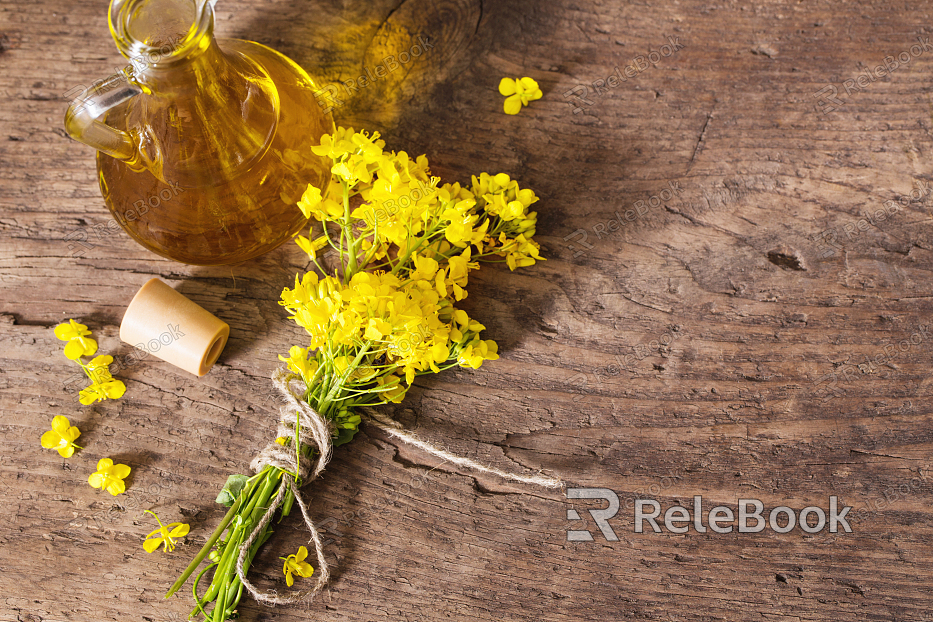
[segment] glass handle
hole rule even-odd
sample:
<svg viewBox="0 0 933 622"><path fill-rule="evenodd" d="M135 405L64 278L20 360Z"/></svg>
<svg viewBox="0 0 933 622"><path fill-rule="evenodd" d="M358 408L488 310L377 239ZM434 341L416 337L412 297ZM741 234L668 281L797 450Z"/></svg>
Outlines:
<svg viewBox="0 0 933 622"><path fill-rule="evenodd" d="M132 66L128 66L123 71L112 75L86 91L84 95L72 101L65 115L65 128L71 137L115 158L125 161L134 168L142 168L137 165L140 158L136 142L130 134L107 125L101 121L107 111L141 93L141 89L130 81L133 74Z"/></svg>

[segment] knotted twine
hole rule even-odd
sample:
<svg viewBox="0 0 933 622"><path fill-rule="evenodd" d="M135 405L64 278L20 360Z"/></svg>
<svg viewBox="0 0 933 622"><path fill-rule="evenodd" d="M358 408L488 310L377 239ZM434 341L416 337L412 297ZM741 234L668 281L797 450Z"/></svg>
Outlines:
<svg viewBox="0 0 933 622"><path fill-rule="evenodd" d="M313 464L300 452L297 464L295 448L289 448L274 442L268 444L250 463L250 468L257 474L267 466L274 466L284 471L276 496L248 537L240 546L236 566L237 574L242 584L257 601L271 605L295 603L322 590L329 578L329 571L320 537L298 488L319 477L331 458L333 449L331 439L336 427L301 398L307 390L307 386L301 379L284 368L279 368L272 375L273 385L279 390L287 404L281 408L276 437L293 437L297 447L307 445L317 448L317 457ZM244 566L249 549L266 527L284 500L286 491L290 491L297 502L311 537L318 563L317 581L309 590L295 592L289 597L260 592L247 578ZM364 407L361 413L367 421L392 436L456 465L495 475L507 480L550 488L560 488L563 484L559 479L540 475L526 476L484 466L468 458L456 455L435 446L402 429L398 422L372 408ZM297 485L294 476L296 472L300 478ZM298 390L293 392L293 383ZM297 433L295 424L297 412Z"/></svg>

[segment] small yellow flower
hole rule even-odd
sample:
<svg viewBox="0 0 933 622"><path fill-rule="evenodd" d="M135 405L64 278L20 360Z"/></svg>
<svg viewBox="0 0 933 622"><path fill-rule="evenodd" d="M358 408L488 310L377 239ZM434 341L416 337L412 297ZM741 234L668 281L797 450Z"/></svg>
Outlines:
<svg viewBox="0 0 933 622"><path fill-rule="evenodd" d="M123 382L112 378L101 382L95 382L90 386L80 391L79 396L80 403L84 405L89 405L97 401L101 401L105 399L119 399L125 392L126 388Z"/></svg>
<svg viewBox="0 0 933 622"><path fill-rule="evenodd" d="M113 357L108 355L102 355L94 358L88 364L83 366L92 381L91 385L80 391L78 400L84 405L89 405L97 401L101 401L105 399L117 399L123 396L126 390L125 384L121 381L113 379L108 367L113 361Z"/></svg>
<svg viewBox="0 0 933 622"><path fill-rule="evenodd" d="M500 233L500 240L503 245L502 249L503 253L508 252L506 259L510 270L514 270L519 267L523 267L534 265L537 260L542 261L546 260L540 256L538 243L533 240L527 239L524 234L519 234L516 238L509 240Z"/></svg>
<svg viewBox="0 0 933 622"><path fill-rule="evenodd" d="M379 318L371 318L368 323L364 333L364 338L370 340L377 341L392 333L393 329L392 325L388 322Z"/></svg>
<svg viewBox="0 0 933 622"><path fill-rule="evenodd" d="M349 153L354 147L353 143L346 138L354 133L353 128L346 128L338 127L333 135L326 134L322 136L320 146L310 148L317 155L326 157L337 160Z"/></svg>
<svg viewBox="0 0 933 622"><path fill-rule="evenodd" d="M92 487L96 488L105 489L114 496L125 492L125 484L122 480L126 478L130 473L131 469L129 466L121 464L114 464L112 460L108 458L103 458L98 462L97 471L89 476L89 482Z"/></svg>
<svg viewBox="0 0 933 622"><path fill-rule="evenodd" d="M276 443L282 446L286 446L288 440L285 436L280 436L275 439Z"/></svg>
<svg viewBox="0 0 933 622"><path fill-rule="evenodd" d="M113 357L109 355L100 355L93 358L86 366L88 373L93 381L102 382L113 378L109 371L109 365L113 363Z"/></svg>
<svg viewBox="0 0 933 622"><path fill-rule="evenodd" d="M309 184L297 205L306 218L310 218L314 209L322 202L322 195L320 189L310 184Z"/></svg>
<svg viewBox="0 0 933 622"><path fill-rule="evenodd" d="M164 545L163 549L167 552L173 551L175 547L175 538L179 538L183 537L189 533L191 527L187 524L177 523L171 523L167 526L163 525L157 515L153 512L149 510L145 510L145 512L152 514L156 519L160 527L149 534L143 544L143 547L148 554L154 552L160 545Z"/></svg>
<svg viewBox="0 0 933 622"><path fill-rule="evenodd" d="M478 369L484 360L495 360L499 358L497 352L497 344L492 340L482 340L476 339L465 347L461 352L458 358L458 364L462 367Z"/></svg>
<svg viewBox="0 0 933 622"><path fill-rule="evenodd" d="M81 434L77 427L71 426L67 418L59 415L53 418L52 423L52 429L44 433L41 438L41 443L44 448L49 449L56 449L63 458L71 457L76 448L82 448L76 445L72 442Z"/></svg>
<svg viewBox="0 0 933 622"><path fill-rule="evenodd" d="M331 198L323 198L330 195L331 191L322 193L322 191L314 186L309 184L302 196L297 205L302 212L304 216L308 218L312 217L320 221L341 216L344 212L343 207Z"/></svg>
<svg viewBox="0 0 933 622"><path fill-rule="evenodd" d="M310 383L318 370L319 364L316 360L309 360L309 349L296 346L292 346L289 351L289 357L284 357L279 354L279 359L283 362L287 363L289 370L300 375L306 383Z"/></svg>
<svg viewBox="0 0 933 622"><path fill-rule="evenodd" d="M329 243L326 235L321 236L312 241L308 238L302 235L298 235L295 240L299 247L308 254L309 258L316 259L319 251L323 249Z"/></svg>
<svg viewBox="0 0 933 622"><path fill-rule="evenodd" d="M377 377L377 385L380 390L379 393L385 400L395 403L400 403L407 392L407 388L401 382L401 378L395 374L385 374Z"/></svg>
<svg viewBox="0 0 933 622"><path fill-rule="evenodd" d="M350 155L347 159L336 164L331 168L332 173L340 178L348 184L352 186L361 181L368 183L372 182L372 171L369 171L366 160L362 156Z"/></svg>
<svg viewBox="0 0 933 622"><path fill-rule="evenodd" d="M528 77L524 77L519 79L504 78L500 81L499 88L499 93L507 97L504 104L504 110L506 114L513 115L517 114L521 110L522 106L527 106L529 102L542 98L542 93L536 81Z"/></svg>
<svg viewBox="0 0 933 622"><path fill-rule="evenodd" d="M295 574L306 578L312 575L314 570L312 566L303 560L307 557L308 552L305 546L300 546L296 554L290 555L286 558L279 557L285 561L283 571L286 577L286 582L289 587L293 586L294 580L291 574Z"/></svg>
<svg viewBox="0 0 933 622"><path fill-rule="evenodd" d="M61 340L68 342L65 347L64 352L66 357L72 360L76 360L85 355L89 356L94 354L97 350L97 342L90 338L91 332L86 326L78 323L71 319L68 322L58 325L54 330L56 337Z"/></svg>
<svg viewBox="0 0 933 622"><path fill-rule="evenodd" d="M420 254L416 253L411 257L415 268L408 277L414 280L433 280L439 268L439 263L433 258L421 256Z"/></svg>

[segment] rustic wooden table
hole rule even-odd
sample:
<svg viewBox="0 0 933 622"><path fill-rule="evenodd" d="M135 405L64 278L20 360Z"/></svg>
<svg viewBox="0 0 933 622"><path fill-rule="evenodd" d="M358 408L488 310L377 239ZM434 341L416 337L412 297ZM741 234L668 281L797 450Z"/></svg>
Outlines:
<svg viewBox="0 0 933 622"><path fill-rule="evenodd" d="M501 361L417 382L398 418L427 439L499 468L559 475L571 488L602 488L621 502L604 533L590 515L608 502L517 487L444 464L369 427L336 454L324 477L306 488L336 573L326 591L311 605L268 609L244 598L244 620L933 620L930 337L933 290L931 4L918 1L766 3L428 0L224 2L218 3L217 35L253 39L288 54L333 89L338 123L382 131L392 148L430 155L434 173L451 182L481 171L506 172L538 191L539 238L548 261L528 269L482 268L465 305L502 345ZM213 500L229 472L241 471L270 435L277 405L269 380L278 356L302 337L277 303L280 292L308 262L292 244L244 265L203 269L160 259L111 226L97 186L93 153L61 129L67 99L123 63L108 35L105 1L0 0L0 336L3 362L0 368L0 620L184 620L190 599L161 597L224 512ZM124 356L132 350L118 339L119 321L135 290L157 275L232 325L232 337L216 368L200 380L150 357L118 373L128 387L125 398L82 408L53 327L67 317L79 318L96 332L103 352ZM766 509L820 507L827 525L752 533L683 532L635 532L635 499L691 508L698 494L705 509L756 498ZM153 525L145 509L192 524L191 536L172 554L146 554L140 544ZM85 449L67 461L39 446L39 437L58 413L82 428ZM115 498L87 486L89 467L106 455L133 466L129 491ZM496 86L502 76L533 76L545 95L515 117L505 116ZM424 50L388 76L362 87L358 79L421 40ZM280 580L279 549L259 556L255 574L267 587ZM277 548L297 548L307 537L292 517L277 530ZM851 528L830 531L831 496ZM568 541L568 530L589 531L593 541Z"/></svg>

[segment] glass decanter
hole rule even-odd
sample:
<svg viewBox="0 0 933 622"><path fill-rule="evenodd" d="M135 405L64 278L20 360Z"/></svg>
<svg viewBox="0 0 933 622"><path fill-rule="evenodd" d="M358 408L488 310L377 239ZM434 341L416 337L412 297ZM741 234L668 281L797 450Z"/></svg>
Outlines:
<svg viewBox="0 0 933 622"><path fill-rule="evenodd" d="M213 0L112 0L109 12L109 28L119 50L133 64L102 82L71 104L64 122L70 136L97 149L97 169L102 196L115 219L134 239L149 250L179 262L200 265L228 264L248 260L276 247L297 233L307 221L296 205L308 183L324 190L330 178L329 167L309 149L335 126L314 97L319 88L301 67L286 57L258 43L233 39L214 40L213 31Z"/></svg>

